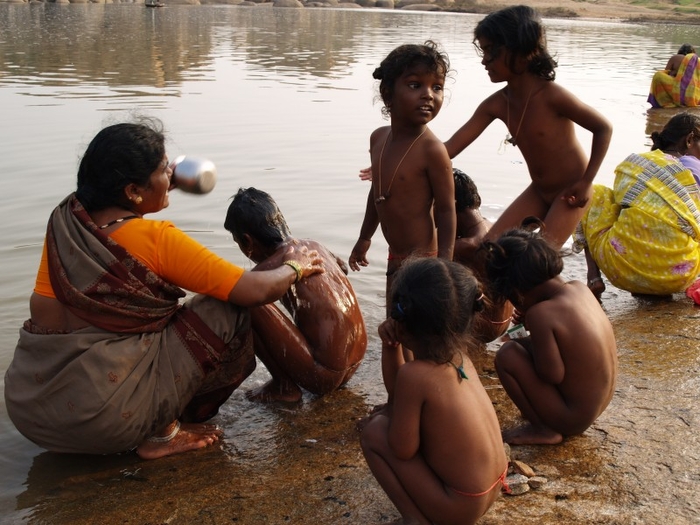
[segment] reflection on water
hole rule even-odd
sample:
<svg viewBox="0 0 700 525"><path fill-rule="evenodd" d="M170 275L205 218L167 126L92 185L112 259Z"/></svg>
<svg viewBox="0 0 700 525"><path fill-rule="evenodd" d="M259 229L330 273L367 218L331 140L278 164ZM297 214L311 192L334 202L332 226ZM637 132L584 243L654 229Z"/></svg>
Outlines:
<svg viewBox="0 0 700 525"><path fill-rule="evenodd" d="M345 260L359 230L368 187L355 176L367 163L370 131L385 123L380 114L372 71L389 51L399 44L434 39L448 52L454 70L443 109L431 126L440 137L448 138L496 87L490 83L474 50L470 36L480 16L372 10L242 8L227 6L170 6L159 11L134 4L0 4L0 99L5 125L0 127L0 143L4 144L0 190L4 198L0 218L0 296L0 372L9 365L20 324L26 317L46 222L51 209L74 187L77 162L87 143L100 127L136 112L162 117L170 133L170 158L186 153L213 159L220 177L214 192L202 198L173 192L170 207L158 216L173 221L208 246L245 268L250 267L221 226L229 197L241 186L256 186L273 194L296 236L317 238ZM549 46L559 61L557 81L612 120L615 136L596 181L611 185L615 165L629 154L650 149L649 133L663 126L674 110L647 111L646 97L651 76L684 41L694 42L698 27L547 20ZM370 266L351 277L369 329L370 345L366 359L346 390L324 400L307 399L300 409L251 406L238 391L221 412L219 423L226 429L226 443L222 450L148 467L195 469L201 463L221 477L234 476L220 465L223 457L251 474L258 463L272 467L294 459L296 447L311 447L324 433L328 411L348 421L385 397L379 370L379 344L375 329L383 315L386 245L378 233L369 252ZM0 401L0 507L18 520L30 512L49 517L68 501L88 505L91 474L99 471L102 482L112 488L139 480L126 474L138 465L131 455L93 459L56 456L41 451L16 433ZM453 163L474 177L483 199L485 215L493 219L530 181L517 148L498 153L506 127L497 121ZM635 378L681 379L684 371L698 366L694 345L683 345L692 335L660 337L656 355L628 336L622 344L625 373ZM613 319L623 334L634 334L642 316L659 316L657 327L676 320L675 311L629 299L628 294L609 288L605 295ZM597 430L570 445L583 454L591 452L591 470L601 469L615 452L593 450L603 443ZM585 278L583 260L575 257L566 261L568 277ZM268 378L261 365L243 388L259 385ZM635 403L624 385L619 410L626 414ZM549 465L566 459L567 447L550 453ZM589 149L590 135L578 129L584 148ZM677 315L687 315L688 305L679 299ZM697 391L697 385L686 382L681 392ZM618 424L610 415L599 426ZM691 314L686 321L691 330L697 319ZM655 332L639 331L640 337L650 338ZM674 353L674 361L663 360L665 353Z"/></svg>

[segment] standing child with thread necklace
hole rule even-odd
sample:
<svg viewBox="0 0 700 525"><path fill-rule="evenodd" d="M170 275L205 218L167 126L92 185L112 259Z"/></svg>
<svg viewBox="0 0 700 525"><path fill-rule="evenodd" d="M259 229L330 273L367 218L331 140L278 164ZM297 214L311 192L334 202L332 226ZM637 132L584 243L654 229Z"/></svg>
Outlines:
<svg viewBox="0 0 700 525"><path fill-rule="evenodd" d="M428 41L422 45L405 44L393 50L373 73L374 78L380 80L379 92L385 105L382 111L390 116L391 125L376 129L370 136L370 151L373 176L359 237L349 257L349 266L355 272L368 265L366 256L373 235L380 224L389 248L387 268L387 298L393 275L408 256L437 256L451 260L455 241L456 223L454 184L451 162L444 145L426 125L436 117L442 106L444 82L449 70L449 58L439 51L435 42Z"/></svg>
<svg viewBox="0 0 700 525"><path fill-rule="evenodd" d="M612 134L612 126L602 115L554 82L556 62L547 51L544 29L535 10L523 5L509 7L490 14L478 23L474 31L475 41L482 55L482 61L492 82L507 82L507 86L485 99L477 108L472 116L445 144L452 159L470 144L496 119L503 121L509 130L503 143L519 147L527 164L532 182L501 215L489 232L488 238L493 239L509 228L517 227L526 216L535 216L545 221L548 239L560 248L569 237L582 217L592 193L592 182L606 154ZM593 134L590 158L588 159L576 138L574 123L586 129Z"/></svg>

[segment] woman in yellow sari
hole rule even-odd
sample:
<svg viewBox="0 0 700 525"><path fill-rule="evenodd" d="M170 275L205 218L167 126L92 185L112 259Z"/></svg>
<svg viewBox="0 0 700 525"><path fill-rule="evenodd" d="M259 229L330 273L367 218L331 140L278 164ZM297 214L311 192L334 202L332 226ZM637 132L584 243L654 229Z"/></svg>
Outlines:
<svg viewBox="0 0 700 525"><path fill-rule="evenodd" d="M618 165L613 189L594 184L594 193L588 210L574 233L574 251L585 250L588 267L588 286L599 300L605 288L601 275L601 270L614 286L636 294L665 295L685 290L696 278L700 272L700 195L693 173L684 163L688 164L700 154L700 118L685 112L674 116L661 131L652 133L653 147L651 152L630 155Z"/></svg>
<svg viewBox="0 0 700 525"><path fill-rule="evenodd" d="M679 49L677 54L670 58L665 69L657 71L652 79L648 101L654 108L693 107L700 105L700 69L695 48L689 44L683 44Z"/></svg>

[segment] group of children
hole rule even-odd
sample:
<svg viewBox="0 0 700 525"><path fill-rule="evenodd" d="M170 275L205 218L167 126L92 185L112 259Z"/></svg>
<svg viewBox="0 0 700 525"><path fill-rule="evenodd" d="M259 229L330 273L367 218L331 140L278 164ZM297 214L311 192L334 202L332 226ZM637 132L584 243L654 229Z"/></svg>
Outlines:
<svg viewBox="0 0 700 525"><path fill-rule="evenodd" d="M491 81L507 83L479 105L470 119L444 145L427 127L442 107L444 82L449 70L449 60L431 40L422 45L402 45L392 51L374 72L390 125L375 130L370 137L371 169L360 176L371 180L363 224L348 261L352 271L368 265L367 252L378 225L388 244L386 320L378 327L382 345L382 373L389 400L360 424L362 449L369 467L402 516L402 523L474 523L487 511L503 487L507 464L502 441L514 444L556 444L566 436L583 433L607 407L613 395L617 368L616 344L611 323L586 284L562 279L561 249L583 215L592 191L592 182L606 154L613 128L603 116L554 82L556 62L548 53L541 20L530 6L514 6L492 13L476 24L474 40ZM456 211L469 178L451 166L451 159L468 146L497 118L505 123L508 131L505 143L521 148L532 182L491 226L471 205ZM492 335L485 332L490 322L504 331L511 319L509 307L530 334L504 343L494 357L500 382L527 422L502 434L495 411L469 357L469 350ZM589 157L575 138L575 124L593 133ZM475 320L487 317L478 328L475 332ZM493 308L488 316L482 314L489 305Z"/></svg>
<svg viewBox="0 0 700 525"><path fill-rule="evenodd" d="M583 215L592 192L592 182L606 154L612 131L607 119L554 82L556 62L548 52L540 18L530 6L512 6L490 14L477 24L473 38L491 81L507 83L481 103L467 122L444 144L427 126L441 110L450 61L434 42L396 47L374 72L390 125L376 129L370 136L371 167L361 177L371 180L359 237L349 256L349 268L356 271L368 265L367 252L379 226L389 247L386 277L386 319L378 328L382 344L381 369L389 400L360 423L362 451L372 472L402 516L402 523L473 524L487 511L504 486L508 466L503 444L555 444L588 428L609 404L614 390L617 366L616 345L611 324L587 285L562 279L561 249ZM243 252L261 268L278 265L287 243L306 242L323 257L327 272L299 282L282 301L295 319L289 321L274 305L256 309L252 315L257 354L272 374L271 382L248 394L251 399L267 401L297 401L303 388L321 394L347 383L365 354L366 334L355 296L337 258L316 242L293 239L279 210L268 195L249 188L235 197L225 223ZM472 180L450 162L497 119L505 123L508 132L503 143L521 148L532 182L492 225L479 212L480 199ZM500 382L527 422L502 434L495 410L469 357L470 350L503 334L513 319L530 333L502 344L494 361ZM575 124L592 133L591 155L586 155L575 136ZM319 338L327 332L337 336L330 343ZM331 320L322 329L313 324L319 319ZM345 297L341 305L324 298Z"/></svg>

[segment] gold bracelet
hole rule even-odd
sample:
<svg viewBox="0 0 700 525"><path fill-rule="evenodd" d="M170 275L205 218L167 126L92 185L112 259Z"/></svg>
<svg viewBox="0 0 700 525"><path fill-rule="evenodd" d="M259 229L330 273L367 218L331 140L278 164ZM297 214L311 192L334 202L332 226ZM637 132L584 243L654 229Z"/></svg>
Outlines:
<svg viewBox="0 0 700 525"><path fill-rule="evenodd" d="M292 260L288 260L283 262L283 264L287 265L293 269L296 273L296 277L294 282L292 283L295 284L297 283L302 279L303 275L303 271L301 265L296 261Z"/></svg>

